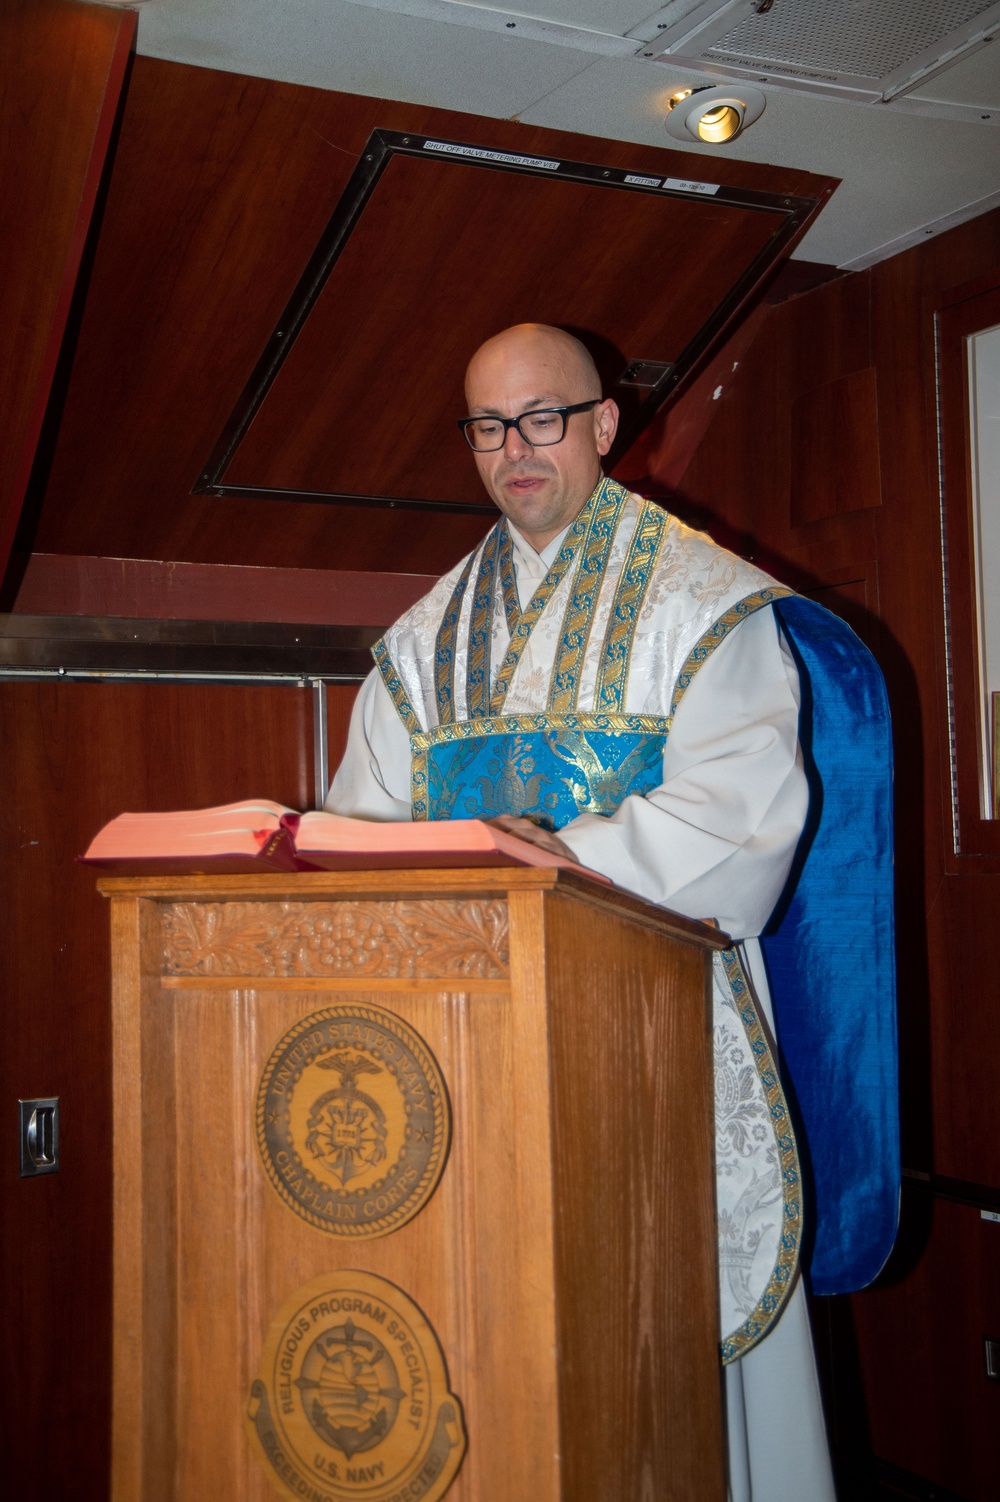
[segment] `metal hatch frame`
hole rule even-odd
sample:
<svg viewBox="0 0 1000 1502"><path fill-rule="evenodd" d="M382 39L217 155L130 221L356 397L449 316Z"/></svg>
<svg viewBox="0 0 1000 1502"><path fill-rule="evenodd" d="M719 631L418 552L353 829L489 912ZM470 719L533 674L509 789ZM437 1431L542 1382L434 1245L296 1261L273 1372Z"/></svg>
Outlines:
<svg viewBox="0 0 1000 1502"><path fill-rule="evenodd" d="M781 215L780 224L675 361L662 364L662 373L617 439L608 466L618 461L712 345L744 302L821 205L822 198L776 194L696 180L665 177L651 173L499 150L418 134L375 129L370 136L347 185L192 490L193 494L350 506L429 510L436 512L496 514L494 505L419 498L227 484L224 475L303 327L389 162L397 155L463 164L487 170L569 181L659 197L711 202ZM626 368L656 363L650 351ZM646 385L634 378L624 384Z"/></svg>

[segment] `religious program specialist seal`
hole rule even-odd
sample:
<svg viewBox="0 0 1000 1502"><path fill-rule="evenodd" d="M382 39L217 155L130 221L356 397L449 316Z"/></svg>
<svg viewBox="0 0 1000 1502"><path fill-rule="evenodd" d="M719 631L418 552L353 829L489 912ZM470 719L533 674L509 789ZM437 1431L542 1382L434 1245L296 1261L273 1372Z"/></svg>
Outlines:
<svg viewBox="0 0 1000 1502"><path fill-rule="evenodd" d="M285 1302L270 1326L246 1413L246 1426L254 1450L275 1490L303 1502L436 1502L448 1489L464 1456L466 1442L461 1406L449 1389L445 1363L435 1332L412 1300L393 1284L370 1273L348 1270L318 1276L296 1290Z"/></svg>
<svg viewBox="0 0 1000 1502"><path fill-rule="evenodd" d="M394 1230L416 1215L433 1193L444 1166L450 1135L450 1114L446 1089L437 1061L421 1037L397 1016L374 1006L339 1004L308 1015L288 1030L275 1046L263 1070L256 1101L256 1133L263 1166L277 1193L296 1213L318 1229L343 1237L376 1237Z"/></svg>

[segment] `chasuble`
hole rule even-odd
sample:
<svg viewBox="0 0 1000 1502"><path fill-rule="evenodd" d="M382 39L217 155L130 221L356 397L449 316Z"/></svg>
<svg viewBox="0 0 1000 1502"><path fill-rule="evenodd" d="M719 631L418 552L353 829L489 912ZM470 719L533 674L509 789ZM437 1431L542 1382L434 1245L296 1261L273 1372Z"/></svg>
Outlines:
<svg viewBox="0 0 1000 1502"><path fill-rule="evenodd" d="M758 1344L782 1310L804 1250L816 1292L840 1292L871 1281L891 1247L898 1196L888 723L882 679L868 652L841 621L604 477L575 521L539 558L505 519L390 630L374 650L377 670L359 699L349 755L331 790L331 807L365 817L418 819L524 814L557 831L581 860L639 894L695 917L712 918L740 941L715 962L715 1023L722 1350L728 1362ZM391 793L379 771L382 761L397 767ZM770 1024L769 974L781 1057ZM857 975L858 943L867 949L863 978ZM407 761L408 787L399 786L399 760ZM785 1099L784 1077L794 1091L794 1114Z"/></svg>

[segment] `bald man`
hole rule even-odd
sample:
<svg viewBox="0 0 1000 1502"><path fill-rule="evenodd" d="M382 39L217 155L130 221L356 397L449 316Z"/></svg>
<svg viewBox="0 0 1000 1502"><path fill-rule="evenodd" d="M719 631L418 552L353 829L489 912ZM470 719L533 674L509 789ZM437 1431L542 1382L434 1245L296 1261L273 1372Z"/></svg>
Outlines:
<svg viewBox="0 0 1000 1502"><path fill-rule="evenodd" d="M735 1502L830 1502L834 1495L805 1302L798 1273L802 1199L797 1152L770 1043L774 1025L758 936L785 888L807 813L809 791L799 744L800 676L776 612L791 591L603 475L602 462L615 437L618 415L583 344L560 329L528 323L503 331L474 353L466 377L467 415L459 423L484 486L504 515L480 545L385 634L355 707L347 752L330 790L329 809L369 820L481 817L604 874L633 893L694 918L714 918L739 944L716 960L714 981L721 1332L726 1371L730 1493Z"/></svg>

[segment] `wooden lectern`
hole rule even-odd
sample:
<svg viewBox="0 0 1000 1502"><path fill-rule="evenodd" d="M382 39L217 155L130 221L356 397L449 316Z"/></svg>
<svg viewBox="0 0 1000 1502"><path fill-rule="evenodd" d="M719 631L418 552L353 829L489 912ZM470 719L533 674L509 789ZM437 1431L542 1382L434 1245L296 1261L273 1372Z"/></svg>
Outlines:
<svg viewBox="0 0 1000 1502"><path fill-rule="evenodd" d="M284 1497L411 1502L447 1491L452 1502L722 1502L724 1491L717 1314L709 961L720 935L592 881L547 869L510 868L269 876L105 879L100 888L112 901L114 976L114 1502L263 1502Z"/></svg>

